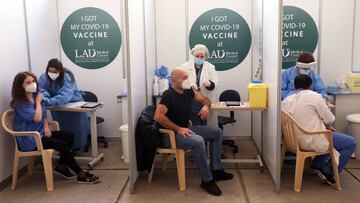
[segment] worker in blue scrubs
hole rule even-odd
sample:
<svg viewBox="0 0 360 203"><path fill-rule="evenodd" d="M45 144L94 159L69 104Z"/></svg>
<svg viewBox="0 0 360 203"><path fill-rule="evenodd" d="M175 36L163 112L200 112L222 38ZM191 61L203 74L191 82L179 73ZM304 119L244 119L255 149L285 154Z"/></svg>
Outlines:
<svg viewBox="0 0 360 203"><path fill-rule="evenodd" d="M281 98L282 100L286 98L288 96L296 92L295 86L294 85L294 81L295 77L301 74L303 74L307 75L312 79L313 83L310 89L322 95L323 98L327 100L328 98L327 89L320 77L320 75L315 71L316 65L316 63L313 54L312 54L308 52L303 52L305 53L300 54L298 58L298 61L295 66L294 66L283 71L282 76L282 91Z"/></svg>
<svg viewBox="0 0 360 203"><path fill-rule="evenodd" d="M71 153L70 146L72 145L74 136L71 132L62 131L52 131L50 130L46 113L45 107L42 101L44 96L38 92L38 82L36 76L29 72L21 72L16 75L13 82L12 91L12 100L10 104L14 111L14 118L13 127L14 131L35 131L39 133L41 138L41 144L44 149L54 149L60 153L60 158L57 165L54 170L54 172L69 180L77 178L77 183L96 183L100 181L100 178L89 173L83 170L76 161ZM35 137L31 136L16 136L16 143L21 151L32 151L36 150L36 144Z"/></svg>
<svg viewBox="0 0 360 203"><path fill-rule="evenodd" d="M39 90L44 96L43 100L46 105L53 106L58 106L63 105L69 102L74 102L83 101L82 93L78 89L75 81L73 76L71 72L63 67L62 63L57 59L51 59L48 63L46 70L46 72L41 75L39 79ZM87 142L88 135L90 134L90 128L87 113L83 112L71 112L51 111L52 119L58 121L62 130L69 131L73 133L75 137L72 149L79 149L83 147Z"/></svg>

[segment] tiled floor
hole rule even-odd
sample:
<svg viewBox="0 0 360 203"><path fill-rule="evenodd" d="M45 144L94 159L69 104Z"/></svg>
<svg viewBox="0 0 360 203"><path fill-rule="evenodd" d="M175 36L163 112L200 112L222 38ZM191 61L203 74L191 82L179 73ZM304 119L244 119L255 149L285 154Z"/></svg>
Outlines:
<svg viewBox="0 0 360 203"><path fill-rule="evenodd" d="M200 181L199 175L194 163L190 159L190 153L187 154L186 166L187 184L186 191L178 191L177 175L174 160L169 162L169 166L167 171L156 170L151 184L147 184L147 172L140 175L134 194L129 194L129 189L127 184L128 164L121 161L121 143L116 141L109 143L109 149L103 149L102 147L98 148L105 153L105 159L92 172L102 177L102 182L94 185L81 185L77 184L73 181L64 180L59 177L55 176L55 191L46 193L43 173L39 168L32 177L25 176L20 178L17 189L13 192L9 187L0 193L0 202L63 202L70 203L74 202L79 203L85 202L108 203L116 202L133 203L172 202L170 203L185 202L219 202L232 203L253 202L258 203L267 202L299 202L304 203L309 202L313 203L330 202L358 202L360 198L360 161L354 160L350 160L346 170L343 171L341 175L342 191L337 191L335 188L322 183L318 177L310 171L304 171L302 193L297 193L293 191L293 187L294 171L293 166L288 165L283 169L281 183L281 193L279 194L274 191L274 187L269 175L266 171L260 172L256 165L223 164L227 171L234 173L234 180L219 182L223 195L219 197L215 197L207 194L199 187ZM252 143L248 141L242 141L238 143L239 145L239 153L236 157L255 157L256 151ZM225 148L226 154L229 158L233 156L228 148ZM86 163L82 163L83 167L86 167Z"/></svg>

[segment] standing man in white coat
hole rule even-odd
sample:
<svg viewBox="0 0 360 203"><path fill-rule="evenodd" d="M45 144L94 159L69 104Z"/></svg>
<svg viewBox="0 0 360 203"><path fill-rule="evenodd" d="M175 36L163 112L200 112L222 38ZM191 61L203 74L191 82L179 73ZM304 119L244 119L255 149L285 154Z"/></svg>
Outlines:
<svg viewBox="0 0 360 203"><path fill-rule="evenodd" d="M188 80L192 84L193 88L201 92L201 94L209 98L213 102L217 100L216 96L215 91L219 84L218 76L215 69L215 66L207 61L206 60L209 56L209 52L206 46L202 44L197 44L191 49L191 53L193 57L191 60L183 64L182 67L187 71L189 75ZM192 104L192 108L191 119L193 125L207 125L207 121L200 118L199 113L202 106L194 101ZM214 112L210 112L211 121L209 121L209 125L213 127L217 126L217 117Z"/></svg>

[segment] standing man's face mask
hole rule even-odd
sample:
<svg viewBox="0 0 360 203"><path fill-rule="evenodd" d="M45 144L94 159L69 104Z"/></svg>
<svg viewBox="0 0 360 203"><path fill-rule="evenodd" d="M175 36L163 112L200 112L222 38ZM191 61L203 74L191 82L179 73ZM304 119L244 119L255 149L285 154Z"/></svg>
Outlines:
<svg viewBox="0 0 360 203"><path fill-rule="evenodd" d="M26 86L24 86L25 91L31 93L35 93L37 89L37 86L35 82L32 83Z"/></svg>
<svg viewBox="0 0 360 203"><path fill-rule="evenodd" d="M48 75L53 81L57 79L58 78L60 74L58 73L54 73L48 72Z"/></svg>

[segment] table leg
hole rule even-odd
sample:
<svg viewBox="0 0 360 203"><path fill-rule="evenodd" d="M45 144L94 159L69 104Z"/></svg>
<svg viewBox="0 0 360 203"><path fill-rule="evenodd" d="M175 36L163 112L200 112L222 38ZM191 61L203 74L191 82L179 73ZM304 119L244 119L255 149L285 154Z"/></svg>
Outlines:
<svg viewBox="0 0 360 203"><path fill-rule="evenodd" d="M95 111L91 111L90 114L91 136L91 142L92 160L88 165L89 168L93 168L98 162L104 158L104 154L102 153L98 155L98 151L97 134L97 130L96 117L96 113Z"/></svg>
<svg viewBox="0 0 360 203"><path fill-rule="evenodd" d="M91 134L91 145L92 157L96 157L98 155L97 142L97 128L96 119L96 115L95 111L91 111L90 114L90 118Z"/></svg>

